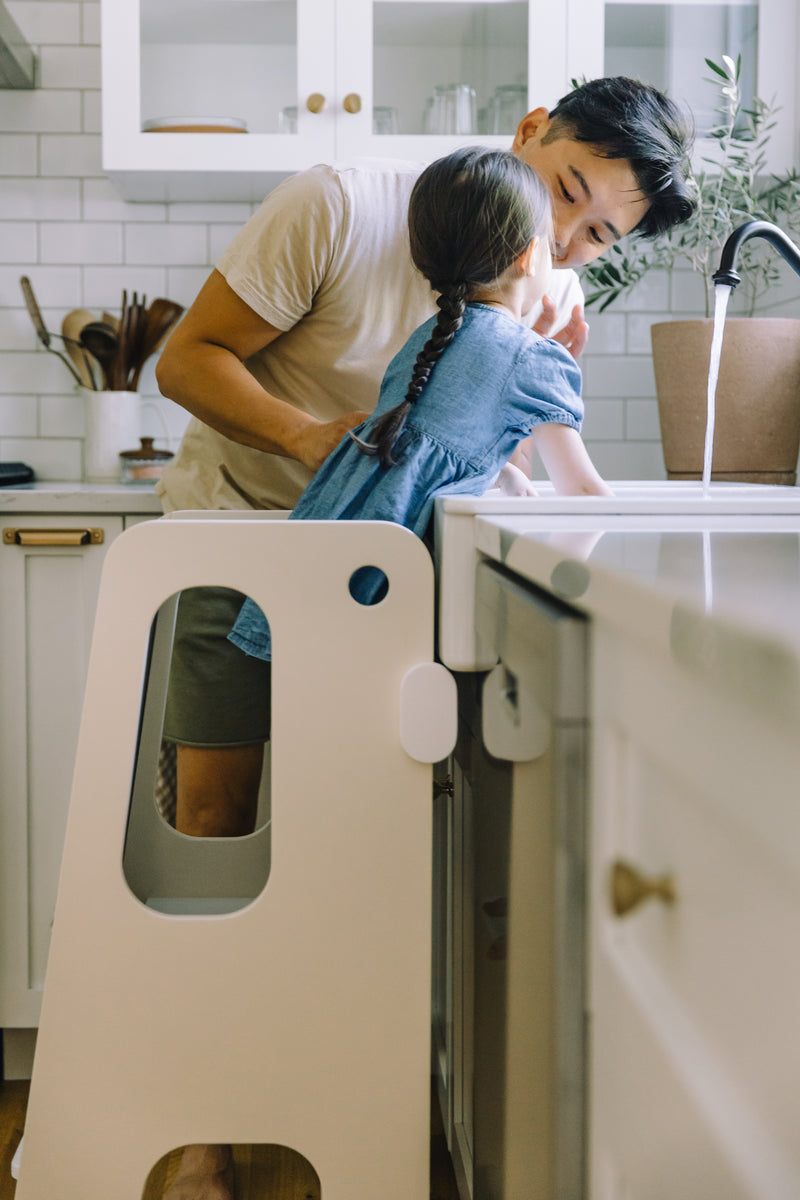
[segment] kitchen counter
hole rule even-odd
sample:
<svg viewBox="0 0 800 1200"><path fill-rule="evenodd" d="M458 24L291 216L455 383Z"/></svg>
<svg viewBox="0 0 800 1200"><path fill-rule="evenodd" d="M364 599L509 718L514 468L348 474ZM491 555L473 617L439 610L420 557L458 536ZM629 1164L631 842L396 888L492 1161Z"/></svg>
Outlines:
<svg viewBox="0 0 800 1200"><path fill-rule="evenodd" d="M161 504L153 489L152 481L146 483L126 484L94 484L79 482L43 482L0 488L0 513L103 513L126 514L162 513Z"/></svg>
<svg viewBox="0 0 800 1200"><path fill-rule="evenodd" d="M475 566L482 558L494 561L595 619L626 633L721 689L736 692L743 703L796 725L800 716L800 514L770 515L581 514L573 516L527 511L475 512L468 520L466 535L463 514L448 524L447 501L440 517L438 548L441 585L442 626L440 632L443 662L457 670L484 669L493 664L468 660L474 652L473 616L468 627L459 616L459 601L473 594ZM457 556L449 554L460 538Z"/></svg>

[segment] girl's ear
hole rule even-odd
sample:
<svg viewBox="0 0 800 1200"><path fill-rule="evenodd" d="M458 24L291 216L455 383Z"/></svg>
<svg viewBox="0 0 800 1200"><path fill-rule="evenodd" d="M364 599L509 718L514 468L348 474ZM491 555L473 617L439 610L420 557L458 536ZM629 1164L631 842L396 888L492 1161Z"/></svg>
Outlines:
<svg viewBox="0 0 800 1200"><path fill-rule="evenodd" d="M534 277L537 269L537 248L539 245L539 238L534 238L517 260L522 274L527 276Z"/></svg>

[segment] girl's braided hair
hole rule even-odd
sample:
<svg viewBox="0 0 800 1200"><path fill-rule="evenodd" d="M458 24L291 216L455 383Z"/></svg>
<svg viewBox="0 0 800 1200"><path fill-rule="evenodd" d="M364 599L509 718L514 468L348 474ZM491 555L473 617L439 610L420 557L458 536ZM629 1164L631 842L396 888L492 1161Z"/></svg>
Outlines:
<svg viewBox="0 0 800 1200"><path fill-rule="evenodd" d="M378 457L385 468L394 465L391 451L404 426L412 406L422 394L439 359L455 337L462 324L465 306L472 291L495 282L522 254L534 238L550 238L551 208L548 192L532 169L510 152L479 147L463 147L428 166L419 177L411 193L408 218L411 253L414 264L436 292L439 311L433 333L417 357L405 399L371 426L369 443L352 435L361 452Z"/></svg>

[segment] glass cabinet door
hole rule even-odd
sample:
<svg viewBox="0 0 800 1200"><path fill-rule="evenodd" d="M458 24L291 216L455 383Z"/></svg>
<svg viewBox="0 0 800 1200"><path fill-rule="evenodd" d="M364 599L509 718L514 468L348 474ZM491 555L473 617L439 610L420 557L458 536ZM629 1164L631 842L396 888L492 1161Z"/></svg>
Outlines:
<svg viewBox="0 0 800 1200"><path fill-rule="evenodd" d="M704 62L707 57L718 63L724 53L735 60L741 55L741 90L746 108L756 95L769 102L774 99L781 109L768 151L775 169L784 169L794 161L793 117L796 105L794 26L786 37L787 6L779 0L671 0L667 3L645 0L573 0L576 27L578 12L594 6L589 22L581 22L573 40L570 67L574 76L627 75L651 83L690 108L695 118L700 155L706 152L701 141L718 119L719 85L707 82L711 73Z"/></svg>
<svg viewBox="0 0 800 1200"><path fill-rule="evenodd" d="M519 120L528 111L530 0L369 0L359 6L342 4L339 22L338 71L343 110L339 118L337 148L340 153L373 153L404 157L433 157L460 142L498 138L498 143L509 146Z"/></svg>
<svg viewBox="0 0 800 1200"><path fill-rule="evenodd" d="M103 0L103 112L104 168L111 175L126 171L192 171L221 176L229 172L290 171L333 156L334 127L325 110L334 86L333 52L335 17L333 4L306 0Z"/></svg>

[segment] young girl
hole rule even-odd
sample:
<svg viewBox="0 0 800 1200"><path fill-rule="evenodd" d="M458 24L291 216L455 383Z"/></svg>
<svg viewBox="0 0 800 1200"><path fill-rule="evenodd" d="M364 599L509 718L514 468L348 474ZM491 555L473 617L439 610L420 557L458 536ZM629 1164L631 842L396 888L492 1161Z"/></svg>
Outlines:
<svg viewBox="0 0 800 1200"><path fill-rule="evenodd" d="M291 516L295 519L370 519L397 522L424 537L437 495L482 494L497 480L518 444L530 435L557 492L610 494L594 468L579 435L583 413L580 370L568 350L529 329L533 309L546 291L551 267L551 205L547 190L530 168L510 152L466 146L429 165L420 176L409 200L409 228L412 259L438 296L439 313L415 331L387 368L375 413L340 443L302 494ZM263 658L270 658L269 628L258 606L247 599L229 638L245 652ZM381 574L366 569L359 581L357 598L366 604L380 599Z"/></svg>

